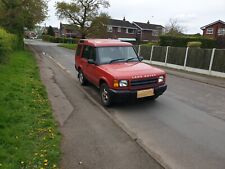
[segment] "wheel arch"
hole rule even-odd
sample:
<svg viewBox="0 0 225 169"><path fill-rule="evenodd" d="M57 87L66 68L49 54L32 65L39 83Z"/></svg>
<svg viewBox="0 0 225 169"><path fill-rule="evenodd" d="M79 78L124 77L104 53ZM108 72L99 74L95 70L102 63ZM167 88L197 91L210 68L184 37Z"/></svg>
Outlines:
<svg viewBox="0 0 225 169"><path fill-rule="evenodd" d="M103 83L106 83L109 87L109 85L108 81L104 78L100 78L99 81L99 87L98 85L99 89Z"/></svg>
<svg viewBox="0 0 225 169"><path fill-rule="evenodd" d="M78 71L82 70L80 66L78 66L77 69Z"/></svg>

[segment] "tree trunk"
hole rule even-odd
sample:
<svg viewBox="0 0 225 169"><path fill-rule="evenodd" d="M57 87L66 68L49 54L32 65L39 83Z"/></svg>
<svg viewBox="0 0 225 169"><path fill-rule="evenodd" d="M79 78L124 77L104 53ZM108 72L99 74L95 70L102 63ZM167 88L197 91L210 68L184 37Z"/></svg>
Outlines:
<svg viewBox="0 0 225 169"><path fill-rule="evenodd" d="M20 49L24 49L24 29L22 26L21 28L17 30L18 31L14 33L17 35L18 41L17 48Z"/></svg>

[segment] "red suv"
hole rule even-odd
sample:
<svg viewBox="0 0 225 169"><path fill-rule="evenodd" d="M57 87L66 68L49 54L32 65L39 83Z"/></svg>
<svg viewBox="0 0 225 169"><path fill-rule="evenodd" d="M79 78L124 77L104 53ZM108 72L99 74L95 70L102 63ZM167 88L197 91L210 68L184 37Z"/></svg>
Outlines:
<svg viewBox="0 0 225 169"><path fill-rule="evenodd" d="M78 72L79 81L81 85L85 85L88 80L90 82L100 89L100 94L102 103L105 107L111 105L113 101L129 99L134 98L138 99L139 98L150 97L151 99L155 99L159 96L163 94L167 88L167 85L165 84L166 74L164 71L141 62L143 58L138 56L132 45L132 44L116 40L102 39L86 39L79 42L75 57L75 67Z"/></svg>

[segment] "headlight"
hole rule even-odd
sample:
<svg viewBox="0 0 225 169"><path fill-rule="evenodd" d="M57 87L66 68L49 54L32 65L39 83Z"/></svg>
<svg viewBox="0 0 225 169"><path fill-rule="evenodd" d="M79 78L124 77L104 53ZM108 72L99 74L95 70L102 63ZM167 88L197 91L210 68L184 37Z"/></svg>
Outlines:
<svg viewBox="0 0 225 169"><path fill-rule="evenodd" d="M128 81L126 80L120 80L119 83L119 87L127 87L128 85Z"/></svg>
<svg viewBox="0 0 225 169"><path fill-rule="evenodd" d="M159 76L158 81L158 83L160 83L164 82L164 76Z"/></svg>

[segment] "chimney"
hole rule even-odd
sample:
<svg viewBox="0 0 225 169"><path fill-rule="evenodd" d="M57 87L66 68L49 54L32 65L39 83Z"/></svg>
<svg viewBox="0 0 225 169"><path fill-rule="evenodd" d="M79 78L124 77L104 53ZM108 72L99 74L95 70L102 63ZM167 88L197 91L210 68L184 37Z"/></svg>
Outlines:
<svg viewBox="0 0 225 169"><path fill-rule="evenodd" d="M123 21L126 21L126 19L127 18L123 17Z"/></svg>
<svg viewBox="0 0 225 169"><path fill-rule="evenodd" d="M148 19L147 24L150 24L150 21Z"/></svg>

